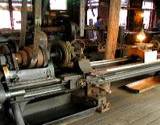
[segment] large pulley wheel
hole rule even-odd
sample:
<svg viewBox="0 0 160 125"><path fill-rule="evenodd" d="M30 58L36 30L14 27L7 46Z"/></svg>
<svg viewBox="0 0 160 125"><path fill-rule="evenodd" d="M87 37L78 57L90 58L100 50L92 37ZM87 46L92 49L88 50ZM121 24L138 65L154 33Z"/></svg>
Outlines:
<svg viewBox="0 0 160 125"><path fill-rule="evenodd" d="M73 48L70 43L70 42L59 41L59 42L53 44L51 50L51 54L52 60L55 64L56 62L56 65L63 67L71 67L73 66L72 59L73 52Z"/></svg>

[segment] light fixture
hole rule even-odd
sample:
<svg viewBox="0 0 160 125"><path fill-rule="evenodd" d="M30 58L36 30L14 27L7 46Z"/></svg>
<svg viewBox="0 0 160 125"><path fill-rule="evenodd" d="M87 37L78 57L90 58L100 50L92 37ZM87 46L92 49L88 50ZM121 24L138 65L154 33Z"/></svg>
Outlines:
<svg viewBox="0 0 160 125"><path fill-rule="evenodd" d="M138 42L142 42L146 39L146 35L143 29L136 35L136 41Z"/></svg>

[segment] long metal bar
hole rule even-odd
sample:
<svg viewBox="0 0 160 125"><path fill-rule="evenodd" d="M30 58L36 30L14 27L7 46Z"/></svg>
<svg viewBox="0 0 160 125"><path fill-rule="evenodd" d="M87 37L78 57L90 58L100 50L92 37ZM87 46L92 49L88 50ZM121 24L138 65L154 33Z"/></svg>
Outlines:
<svg viewBox="0 0 160 125"><path fill-rule="evenodd" d="M18 96L22 96L25 95L25 90L22 90L18 91L10 92L6 93L6 98L10 98Z"/></svg>
<svg viewBox="0 0 160 125"><path fill-rule="evenodd" d="M101 70L97 71L98 76L91 79L92 81L96 81L97 78L102 78L104 81L109 82L113 82L121 80L130 78L142 75L144 75L157 72L160 71L160 60L157 60L157 61L149 63L145 63L130 65L126 65L118 67L118 66L116 67L104 70Z"/></svg>
<svg viewBox="0 0 160 125"><path fill-rule="evenodd" d="M23 97L26 98L30 98L41 97L45 95L50 95L56 93L61 92L66 89L62 86L58 86L53 88L51 87L47 87L49 88L37 90L26 93L27 94Z"/></svg>
<svg viewBox="0 0 160 125"><path fill-rule="evenodd" d="M90 79L93 83L97 84L98 83L93 81L96 81L98 79L102 79L103 81L107 83L109 82L113 82L121 80L130 78L153 73L160 71L160 60L158 60L153 62L147 63L131 64L119 66L111 67L113 68L108 67L102 68L95 68L94 72L91 74L94 75L96 75L96 77L92 77L91 75L91 79ZM105 61L107 62L103 61L107 64L109 62ZM99 63L98 65L100 66Z"/></svg>
<svg viewBox="0 0 160 125"><path fill-rule="evenodd" d="M55 79L51 79L47 80L46 79L38 80L30 81L22 82L18 83L13 86L14 85L10 86L9 85L9 90L13 90L11 91L16 90L27 89L31 89L39 87L50 86L48 85L53 85L60 82L61 80L56 78Z"/></svg>
<svg viewBox="0 0 160 125"><path fill-rule="evenodd" d="M121 80L134 77L142 75L145 75L159 71L160 71L160 65L157 66L144 68L145 69L138 69L130 71L131 70L129 70L125 72L124 71L122 72L118 72L120 73L113 74L110 76L104 75L106 76L104 76L106 81L112 82Z"/></svg>
<svg viewBox="0 0 160 125"><path fill-rule="evenodd" d="M108 74L109 73L121 71L128 70L132 71L132 69L139 68L148 67L152 67L156 65L160 66L160 60L158 60L153 62L147 63L133 64L132 64L121 66L117 67L119 66L112 68L110 68L106 70Z"/></svg>
<svg viewBox="0 0 160 125"><path fill-rule="evenodd" d="M90 62L90 66L93 68L97 69L103 67L104 67L102 71L103 71L103 74L107 73L111 73L121 71L132 69L139 68L148 67L154 65L160 65L160 59L156 61L147 63L142 63L138 62L130 64L123 65L119 66L109 67L109 65L115 64L128 61L130 59L126 58L118 58L120 59L112 60L106 60L98 61Z"/></svg>
<svg viewBox="0 0 160 125"><path fill-rule="evenodd" d="M124 62L128 61L128 58L127 57L123 57L125 58L121 58L112 60L106 60L96 61L90 62L91 67L93 68L105 66L114 64L122 62Z"/></svg>

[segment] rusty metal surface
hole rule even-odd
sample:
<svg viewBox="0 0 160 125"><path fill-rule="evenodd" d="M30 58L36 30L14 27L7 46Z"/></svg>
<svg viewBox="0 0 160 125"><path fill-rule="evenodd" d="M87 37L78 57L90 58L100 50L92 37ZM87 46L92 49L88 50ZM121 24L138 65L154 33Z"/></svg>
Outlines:
<svg viewBox="0 0 160 125"><path fill-rule="evenodd" d="M24 51L19 51L19 52L21 55L21 57L23 61L21 62L23 62L22 65L23 66L27 66L29 62L28 61L28 56L26 52ZM17 56L16 58L18 58Z"/></svg>
<svg viewBox="0 0 160 125"><path fill-rule="evenodd" d="M43 66L44 62L44 57L41 49L38 50L37 62L36 67L40 67Z"/></svg>
<svg viewBox="0 0 160 125"><path fill-rule="evenodd" d="M20 53L16 53L15 55L17 63L21 65L23 60L22 61L21 54Z"/></svg>
<svg viewBox="0 0 160 125"><path fill-rule="evenodd" d="M107 83L102 85L91 84L91 86L89 83L87 91L87 96L92 98L96 99L98 104L97 109L98 112L105 112L109 110L110 108L110 103L108 99L107 100L107 95L110 94L111 94L111 90L110 85L111 84Z"/></svg>
<svg viewBox="0 0 160 125"><path fill-rule="evenodd" d="M33 48L33 46L28 46L26 47L22 50L18 51L20 52L15 53L15 58L19 66L21 67L23 66L32 68L35 67L41 67L47 64L48 62L48 58L46 57L48 57L45 51L43 51L39 46L37 56L34 60L32 59L34 51ZM47 59L47 61L44 60Z"/></svg>

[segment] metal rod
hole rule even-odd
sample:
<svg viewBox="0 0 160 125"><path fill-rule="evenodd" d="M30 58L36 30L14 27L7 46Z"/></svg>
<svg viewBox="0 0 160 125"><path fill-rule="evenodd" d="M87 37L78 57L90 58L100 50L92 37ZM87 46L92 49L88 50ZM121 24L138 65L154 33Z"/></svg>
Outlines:
<svg viewBox="0 0 160 125"><path fill-rule="evenodd" d="M17 103L13 103L15 104L12 104L12 108L15 120L16 121L16 125L25 125L25 124L22 114L21 110L18 104Z"/></svg>
<svg viewBox="0 0 160 125"><path fill-rule="evenodd" d="M128 60L128 59L126 56L125 58L121 58L112 60L106 60L96 61L90 62L90 64L92 68L105 66L118 63L123 62L129 61Z"/></svg>
<svg viewBox="0 0 160 125"><path fill-rule="evenodd" d="M24 97L25 98L31 98L40 97L46 95L48 95L59 92L60 91L64 90L66 89L62 86L58 86L53 88L51 87L49 87L45 89L35 90L27 93Z"/></svg>
<svg viewBox="0 0 160 125"><path fill-rule="evenodd" d="M126 65L122 66L118 66L113 68L107 69L106 70L107 73L116 72L120 71L129 70L129 68L131 73L132 69L144 67L149 67L150 66L157 65L157 63L160 67L160 60L158 60L153 62L147 63L133 64Z"/></svg>
<svg viewBox="0 0 160 125"><path fill-rule="evenodd" d="M102 77L104 77L106 82L108 81L109 82L113 82L121 80L130 78L142 75L144 75L156 72L160 70L160 66L158 64L157 66L147 67L140 69L142 68L134 70L129 70L125 72L124 71L110 75L107 75L107 74L104 76Z"/></svg>
<svg viewBox="0 0 160 125"><path fill-rule="evenodd" d="M117 81L126 79L135 77L143 75L148 75L146 74L154 73L160 71L160 65L159 61L156 63L151 63L147 65L143 64L145 65L141 65L141 67L132 67L128 69L122 70L118 70L115 72L107 72L104 74L103 74L104 72L95 77L94 75L92 78L92 75L90 79L89 77L89 79L94 82L92 82L93 84L96 80L97 82L97 79L101 79L105 81L105 83L109 82L109 83ZM138 66L140 66L139 64ZM96 82L95 84L97 84Z"/></svg>
<svg viewBox="0 0 160 125"><path fill-rule="evenodd" d="M25 90L22 90L18 91L10 92L6 93L6 97L9 98L16 97L17 96L21 96L25 94Z"/></svg>
<svg viewBox="0 0 160 125"><path fill-rule="evenodd" d="M13 90L28 89L33 89L34 88L47 86L55 84L60 82L60 79L58 79L54 78L56 79L44 80L38 80L26 82L28 81L25 82L23 82L17 83L17 84L13 86L9 86L9 89L13 91Z"/></svg>

